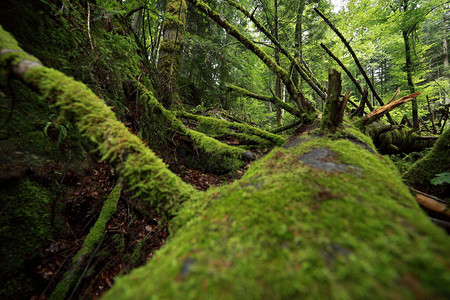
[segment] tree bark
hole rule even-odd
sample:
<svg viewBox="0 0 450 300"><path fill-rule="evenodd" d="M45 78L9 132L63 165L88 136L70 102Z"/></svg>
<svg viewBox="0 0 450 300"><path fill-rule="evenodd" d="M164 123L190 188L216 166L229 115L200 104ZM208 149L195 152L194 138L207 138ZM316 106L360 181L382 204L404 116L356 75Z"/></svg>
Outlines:
<svg viewBox="0 0 450 300"><path fill-rule="evenodd" d="M163 40L160 47L159 62L158 70L160 77L160 100L166 108L171 106L173 104L179 104L181 101L178 92L178 80L182 47L185 31L186 14L187 6L185 0L169 0L166 5L166 13L167 15L163 25Z"/></svg>
<svg viewBox="0 0 450 300"><path fill-rule="evenodd" d="M411 94L415 93L415 88L414 83L412 77L413 69L411 57L410 38L409 33L403 29L402 34L404 42L405 52L405 64L408 86L411 93ZM419 126L418 109L417 100L413 98L412 103L413 130L419 130Z"/></svg>
<svg viewBox="0 0 450 300"><path fill-rule="evenodd" d="M279 40L279 30L278 9L278 0L274 0L274 10L275 14L274 19L274 36L276 40ZM277 73L276 78L276 83L275 92L276 96L280 99L282 99L281 83L281 79L279 75ZM282 125L281 120L282 116L281 107L277 105L276 108L276 118L277 126L281 126ZM280 52L279 48L275 47L275 60L278 65L282 65L280 63ZM294 85L298 84L294 80Z"/></svg>
<svg viewBox="0 0 450 300"><path fill-rule="evenodd" d="M305 7L305 0L300 0L298 6L296 17L294 36L294 60L300 62L303 58L303 31L302 27L303 19L303 14ZM294 82L299 88L301 91L301 83L299 83L299 71L294 68L292 76Z"/></svg>
<svg viewBox="0 0 450 300"><path fill-rule="evenodd" d="M449 72L449 66L448 43L447 38L448 40L447 33L447 26L445 26L446 22L446 16L447 15L443 14L443 23L444 25L442 30L444 31L443 43L443 47L444 61L443 60L444 68L444 77L448 80L450 75ZM449 93L445 93L445 99L444 103L447 105L450 105L450 98L448 94Z"/></svg>

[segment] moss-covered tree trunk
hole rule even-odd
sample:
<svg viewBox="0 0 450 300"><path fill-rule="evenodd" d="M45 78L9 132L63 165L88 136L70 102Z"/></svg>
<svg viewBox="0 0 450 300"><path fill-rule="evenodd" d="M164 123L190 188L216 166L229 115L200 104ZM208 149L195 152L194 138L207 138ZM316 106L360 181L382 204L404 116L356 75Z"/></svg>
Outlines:
<svg viewBox="0 0 450 300"><path fill-rule="evenodd" d="M447 254L450 242L444 232L431 223L415 202L394 166L388 159L378 155L370 140L348 124L341 125L344 101L340 101L340 75L334 69L330 74L330 97L323 118L329 118L329 122L322 121L320 130L292 138L281 148L277 148L264 158L253 164L242 179L230 185L219 187L197 195L184 203L171 223L173 233L171 239L147 265L118 280L106 295L106 299L354 299L420 298L427 299L445 299L450 293L450 260Z"/></svg>
<svg viewBox="0 0 450 300"><path fill-rule="evenodd" d="M174 232L168 243L147 265L116 281L115 286L106 294L105 299L342 299L413 299L445 299L450 293L450 261L448 254L450 243L444 232L431 223L415 202L394 166L389 160L376 154L372 145L355 130L348 128L340 133L343 139L328 138L317 134L297 137L253 165L241 180L230 185L210 190L199 198L185 204L171 224Z"/></svg>
<svg viewBox="0 0 450 300"><path fill-rule="evenodd" d="M180 58L185 31L186 13L187 6L185 0L168 0L166 6L166 18L163 25L163 40L160 47L159 68L161 94L160 98L164 106L168 107L175 103L179 103L180 99L178 93L178 78L180 66Z"/></svg>

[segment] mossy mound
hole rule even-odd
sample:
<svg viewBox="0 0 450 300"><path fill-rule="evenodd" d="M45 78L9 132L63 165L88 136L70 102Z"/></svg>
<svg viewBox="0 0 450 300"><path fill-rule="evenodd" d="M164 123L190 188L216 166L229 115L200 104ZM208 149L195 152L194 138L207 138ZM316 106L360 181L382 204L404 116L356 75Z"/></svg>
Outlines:
<svg viewBox="0 0 450 300"><path fill-rule="evenodd" d="M359 144L364 138L359 134L358 141L309 136L301 138L288 149L277 148L263 159L253 164L242 179L230 185L212 189L199 198L186 203L172 222L173 234L171 239L147 265L136 270L126 277L120 278L104 298L111 299L344 299L424 298L445 299L450 293L450 261L448 257L449 242L443 231L433 225L419 208L403 183L393 164L386 158L373 153L373 145L363 147Z"/></svg>
<svg viewBox="0 0 450 300"><path fill-rule="evenodd" d="M440 197L444 197L450 202L450 184L446 183L438 185L433 185L431 182L437 175L445 172L449 172L450 168L450 130L446 130L439 138L430 152L424 157L415 163L404 175L404 177L407 183L420 190Z"/></svg>
<svg viewBox="0 0 450 300"><path fill-rule="evenodd" d="M36 267L33 263L33 259L39 255L39 248L51 240L51 210L50 206L52 197L51 191L40 184L31 180L23 180L19 182L2 181L0 195L0 204L2 208L2 212L0 216L0 238L1 242L0 251L0 297L4 299L22 297L28 293L32 292L39 282L39 276L34 277L29 275L34 273Z"/></svg>

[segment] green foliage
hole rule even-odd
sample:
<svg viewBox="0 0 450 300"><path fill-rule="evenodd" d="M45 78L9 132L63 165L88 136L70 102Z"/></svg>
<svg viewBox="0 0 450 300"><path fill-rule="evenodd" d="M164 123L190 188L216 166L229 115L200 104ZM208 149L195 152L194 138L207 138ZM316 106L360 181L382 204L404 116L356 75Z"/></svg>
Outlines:
<svg viewBox="0 0 450 300"><path fill-rule="evenodd" d="M49 119L51 120L46 123L46 124L43 130L45 135L49 137L48 131L52 126L55 127L58 132L57 142L56 140L55 148L58 149L62 141L67 137L68 129L72 129L73 128L71 124L65 120L64 124L60 124L60 120L56 120L56 122L52 121L50 121L58 116L56 114L52 114Z"/></svg>
<svg viewBox="0 0 450 300"><path fill-rule="evenodd" d="M450 184L450 172L444 172L436 175L436 177L431 180L431 184L436 185L446 184Z"/></svg>

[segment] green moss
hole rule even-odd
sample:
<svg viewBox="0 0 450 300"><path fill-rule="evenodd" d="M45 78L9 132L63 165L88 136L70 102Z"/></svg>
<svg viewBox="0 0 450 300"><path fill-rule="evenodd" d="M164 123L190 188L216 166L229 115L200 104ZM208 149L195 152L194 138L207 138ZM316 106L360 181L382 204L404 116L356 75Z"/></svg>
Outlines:
<svg viewBox="0 0 450 300"><path fill-rule="evenodd" d="M400 176L390 161L371 152L348 140L333 140L326 138L312 138L291 149L275 149L263 159L254 163L241 180L227 186L211 189L198 199L186 202L172 223L173 233L170 240L147 265L116 281L115 286L105 295L105 299L242 299L302 299L349 299L412 298L418 295L427 298L445 298L450 292L450 262L447 254L450 244L444 232L432 224L418 207L401 180ZM319 164L334 163L341 171L326 171L307 162L304 155L314 153L318 148L330 154L324 160L318 159Z"/></svg>
<svg viewBox="0 0 450 300"><path fill-rule="evenodd" d="M187 137L193 142L196 152L201 152L198 157L204 157L203 154L207 155L207 159L202 159L202 164L206 165L209 170L222 169L228 171L232 171L237 169L243 165L242 157L247 151L242 149L230 146L210 137L203 133L192 130L188 128L178 119L174 113L164 108L151 93L146 90L142 85L138 85L141 91L140 102L144 104L148 111L147 113L151 115L157 115L159 119L159 122L151 122L155 124L165 124L174 131ZM166 138L163 131L159 136L155 136L154 133L147 133L146 135L155 139L163 140ZM151 125L150 121L145 125ZM149 126L149 130L154 127ZM161 126L157 126L159 131Z"/></svg>
<svg viewBox="0 0 450 300"><path fill-rule="evenodd" d="M0 283L0 296L5 299L8 298L14 298L32 292L37 283L30 274L26 273L31 271L26 269L28 263L39 254L39 248L50 240L52 229L50 225L50 206L52 194L51 192L37 183L28 179L16 182L12 181L2 182L2 188L0 192L0 205L2 208L2 212L0 216L0 238L2 242L0 244ZM31 268L37 267L30 263Z"/></svg>
<svg viewBox="0 0 450 300"><path fill-rule="evenodd" d="M103 207L99 216L95 224L91 229L84 242L81 250L73 257L72 261L75 262L79 257L87 254L92 252L100 240L104 232L107 223L111 217L115 212L117 208L117 203L120 197L120 194L122 189L122 185L116 185L113 189L105 201Z"/></svg>
<svg viewBox="0 0 450 300"><path fill-rule="evenodd" d="M439 196L449 198L450 184L444 184L437 186L431 185L431 180L436 177L436 175L450 170L450 130L447 129L438 139L430 152L424 157L415 163L404 175L405 180L411 185L419 190Z"/></svg>
<svg viewBox="0 0 450 300"><path fill-rule="evenodd" d="M181 112L180 115L185 118L192 119L199 121L199 125L195 129L206 134L211 134L220 136L223 135L229 135L238 137L243 139L260 143L267 148L267 144L272 145L276 145L280 146L285 142L284 138L278 135L274 134L268 132L252 126L246 124L234 122L229 122L215 118L202 116L199 116L184 112ZM239 130L241 134L235 132L235 130ZM266 142L262 141L266 139Z"/></svg>

